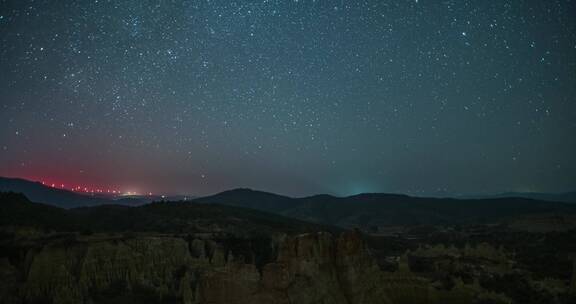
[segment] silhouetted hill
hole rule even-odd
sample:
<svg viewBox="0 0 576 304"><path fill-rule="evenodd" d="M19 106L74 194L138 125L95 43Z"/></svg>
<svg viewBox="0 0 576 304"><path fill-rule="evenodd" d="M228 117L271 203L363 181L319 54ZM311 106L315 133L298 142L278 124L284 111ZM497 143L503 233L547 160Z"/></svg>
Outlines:
<svg viewBox="0 0 576 304"><path fill-rule="evenodd" d="M390 225L484 223L498 221L511 217L534 214L576 213L576 205L563 203L514 197L476 199L425 198L394 194L372 193L362 194L346 197L337 197L329 195L318 195L301 198L293 198L276 194L248 189L234 189L210 196L191 200L196 203L207 204L216 204L246 208L268 212L305 221L328 225L337 225L343 227L362 227ZM65 208L71 208L109 204L135 206L150 203L152 199L167 200L172 198L151 197L131 197L115 200L87 196L64 190L47 187L41 184L20 179L0 178L0 191L10 191L23 193L31 200ZM121 216L146 216L146 223L150 222L148 214L141 211L149 209L138 209L138 211L123 211ZM194 207L186 207L185 213Z"/></svg>
<svg viewBox="0 0 576 304"><path fill-rule="evenodd" d="M315 231L322 230L320 226L289 218L252 209L214 204L202 204L186 202L158 202L138 207L108 206L103 206L74 209L68 213L85 220L93 231L132 231L170 233L193 233L204 232L209 233L220 232L226 234L266 234L274 232L298 233L308 231Z"/></svg>
<svg viewBox="0 0 576 304"><path fill-rule="evenodd" d="M64 209L59 208L43 204L30 202L23 194L11 192L0 192L0 226L25 226L39 228L51 228L59 230L73 230L77 229L75 223L69 221Z"/></svg>
<svg viewBox="0 0 576 304"><path fill-rule="evenodd" d="M559 202L572 203L576 203L576 191L572 192L558 193L548 193L526 192L510 192L493 195L474 197L477 198L485 199L488 198L526 198L545 201Z"/></svg>
<svg viewBox="0 0 576 304"><path fill-rule="evenodd" d="M96 196L81 194L66 190L46 186L41 183L17 178L10 178L0 177L0 192L14 192L23 194L32 201L39 202L54 206L68 209L72 208L110 204L117 204L131 206L137 206L149 203L155 200L161 200L161 196L138 196L124 197L120 199L115 199L109 196ZM180 200L180 196L176 197L171 197L166 199L172 200L176 198Z"/></svg>
<svg viewBox="0 0 576 304"><path fill-rule="evenodd" d="M127 196L122 196L121 198L117 198L113 199L112 203L115 204L129 206L139 206L153 202L168 201L174 202L175 201L188 201L194 199L198 197L187 195L167 195L169 196L163 195L131 195Z"/></svg>
<svg viewBox="0 0 576 304"><path fill-rule="evenodd" d="M204 197L196 199L195 201L201 203L219 203L228 205L244 207L266 211L280 213L286 210L293 208L297 202L297 201L289 197L284 196L271 193L242 188L225 191L212 196Z"/></svg>
<svg viewBox="0 0 576 304"><path fill-rule="evenodd" d="M61 189L54 188L46 186L38 182L34 182L23 179L13 178L8 178L0 177L0 191L6 192L9 191L23 194L32 201L44 203L63 208L72 208L86 206L90 206L102 204L111 203L111 201L106 199L88 196Z"/></svg>
<svg viewBox="0 0 576 304"><path fill-rule="evenodd" d="M311 222L349 227L391 225L481 223L486 223L520 215L536 214L572 213L576 213L576 206L568 204L520 198L474 199L425 198L403 195L374 193L357 195L346 197L336 197L328 195L319 195L302 198L291 198L258 191L246 190L229 191L196 201L203 203L216 203L260 209Z"/></svg>
<svg viewBox="0 0 576 304"><path fill-rule="evenodd" d="M9 193L0 193L0 226L24 226L46 230L65 231L122 232L189 233L217 233L237 235L249 235L268 234L276 232L293 233L298 233L310 231L339 231L331 227L326 227L252 209L214 204L203 204L187 202L159 202L137 207L132 207L117 205L107 205L79 208L67 210L43 204L30 202L23 194Z"/></svg>

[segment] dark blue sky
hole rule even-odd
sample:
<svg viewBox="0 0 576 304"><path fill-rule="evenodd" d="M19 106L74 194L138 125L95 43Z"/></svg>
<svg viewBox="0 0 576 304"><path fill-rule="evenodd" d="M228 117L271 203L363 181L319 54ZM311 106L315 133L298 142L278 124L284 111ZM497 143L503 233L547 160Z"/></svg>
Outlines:
<svg viewBox="0 0 576 304"><path fill-rule="evenodd" d="M294 195L318 193L397 192L425 195L447 195L512 191L567 191L576 187L576 1L561 0L501 1L330 1L326 0L272 1L109 1L103 0L81 1L0 0L0 174L72 184L84 184L146 192L205 194L236 187L248 187Z"/></svg>

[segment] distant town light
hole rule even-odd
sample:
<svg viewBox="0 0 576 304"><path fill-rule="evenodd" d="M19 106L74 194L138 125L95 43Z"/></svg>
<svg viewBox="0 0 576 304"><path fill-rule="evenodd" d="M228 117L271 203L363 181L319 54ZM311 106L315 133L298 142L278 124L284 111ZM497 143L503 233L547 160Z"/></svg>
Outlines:
<svg viewBox="0 0 576 304"><path fill-rule="evenodd" d="M42 185L54 188L66 189L70 191L88 193L92 194L97 193L105 193L117 195L124 195L131 196L140 195L139 192L133 191L127 191L125 192L117 189L100 187L85 185L68 186L64 183L58 182L52 182L44 180L39 181ZM149 196L153 196L153 192L142 192L148 194Z"/></svg>

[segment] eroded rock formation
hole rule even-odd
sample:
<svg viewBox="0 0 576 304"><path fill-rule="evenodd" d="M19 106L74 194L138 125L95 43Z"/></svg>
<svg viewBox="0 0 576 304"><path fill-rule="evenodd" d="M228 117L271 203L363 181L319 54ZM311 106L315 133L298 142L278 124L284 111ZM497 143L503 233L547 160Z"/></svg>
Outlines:
<svg viewBox="0 0 576 304"><path fill-rule="evenodd" d="M1 263L3 281L14 283L3 288L3 298L6 303L37 302L69 303L152 302L175 303L336 303L348 304L359 303L390 303L382 284L382 274L357 232L346 232L336 238L327 233L311 233L292 236L283 236L267 240L222 240L163 236L105 237L96 235L84 238L50 241L43 245L29 248L20 264L5 259Z"/></svg>

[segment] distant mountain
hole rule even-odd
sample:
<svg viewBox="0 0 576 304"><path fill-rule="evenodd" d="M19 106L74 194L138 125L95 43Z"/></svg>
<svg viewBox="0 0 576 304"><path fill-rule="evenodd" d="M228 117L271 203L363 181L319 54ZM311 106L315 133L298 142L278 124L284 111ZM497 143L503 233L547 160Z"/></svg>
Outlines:
<svg viewBox="0 0 576 304"><path fill-rule="evenodd" d="M107 205L77 208L68 210L30 201L22 194L10 192L0 192L0 226L7 226L30 227L38 229L60 231L121 232L146 232L179 234L198 233L219 233L227 235L246 236L269 235L275 233L299 233L315 231L341 231L336 228L310 223L257 210L216 204L203 204L187 202L159 202L137 207L132 207L117 205Z"/></svg>
<svg viewBox="0 0 576 304"><path fill-rule="evenodd" d="M218 203L228 205L250 208L270 212L281 213L292 208L294 208L298 201L292 198L271 193L242 188L222 192L215 195L196 199L194 201L201 203Z"/></svg>
<svg viewBox="0 0 576 304"><path fill-rule="evenodd" d="M363 194L346 197L337 197L329 195L318 195L301 198L293 198L276 194L248 189L236 189L201 198L192 198L180 196L169 197L153 196L134 196L117 199L88 196L64 190L47 187L39 183L20 179L0 178L0 191L10 191L22 193L32 201L40 202L67 209L111 204L129 206L138 206L156 201L188 201L177 204L195 203L224 205L251 209L324 225L334 225L347 228L356 227L373 227L391 225L436 224L456 224L487 223L504 220L512 217L536 214L551 214L576 213L576 204L558 203L558 199L540 200L517 197L513 194L504 197L476 199L427 198L382 193ZM161 210L162 205L152 204ZM133 211L125 211L126 215ZM128 217L127 222L133 222Z"/></svg>
<svg viewBox="0 0 576 304"><path fill-rule="evenodd" d="M514 197L519 198L526 198L538 200L555 202L576 203L576 191L572 192L558 193L549 193L527 192L510 192L492 195L482 196L475 196L470 198L510 198Z"/></svg>
<svg viewBox="0 0 576 304"><path fill-rule="evenodd" d="M336 225L347 228L389 225L490 223L521 215L540 214L576 213L576 205L520 198L470 199L430 198L412 197L404 195L375 193L371 194L363 194L346 197L338 197L327 195L319 195L302 198L292 198L263 192L244 189L225 192L205 198L194 200L201 203L214 203L259 209L302 220L329 225Z"/></svg>
<svg viewBox="0 0 576 304"><path fill-rule="evenodd" d="M73 208L111 204L131 206L138 206L157 201L171 201L192 199L195 197L175 196L166 197L160 196L129 196L118 198L113 196L100 194L90 195L78 193L63 189L46 186L39 182L35 182L23 179L0 177L0 192L14 192L23 194L32 201L43 203L54 206L68 209Z"/></svg>
<svg viewBox="0 0 576 304"><path fill-rule="evenodd" d="M11 191L12 192L22 193L32 201L44 203L63 208L71 208L104 204L109 204L113 202L109 199L98 197L94 197L72 192L67 190L50 187L43 185L42 183L29 181L24 179L0 177L0 191L5 192Z"/></svg>

